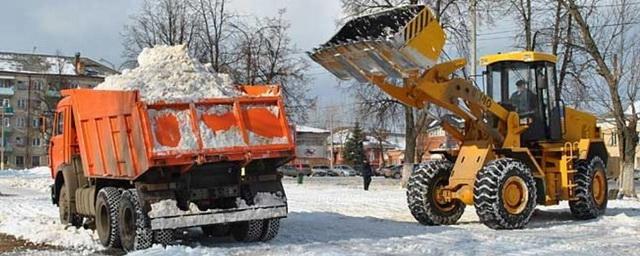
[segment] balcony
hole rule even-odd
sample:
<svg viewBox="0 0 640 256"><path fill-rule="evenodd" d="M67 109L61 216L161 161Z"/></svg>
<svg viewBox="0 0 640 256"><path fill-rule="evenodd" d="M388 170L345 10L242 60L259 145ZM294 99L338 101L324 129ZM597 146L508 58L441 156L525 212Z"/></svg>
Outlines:
<svg viewBox="0 0 640 256"><path fill-rule="evenodd" d="M13 107L6 107L4 110L4 115L6 116L10 116L14 115L14 111ZM2 110L1 106L0 108L0 112Z"/></svg>
<svg viewBox="0 0 640 256"><path fill-rule="evenodd" d="M12 97L15 93L14 88L12 87L4 88L6 87L0 87L0 97Z"/></svg>
<svg viewBox="0 0 640 256"><path fill-rule="evenodd" d="M5 153L13 152L13 146L11 145L5 145L4 150Z"/></svg>

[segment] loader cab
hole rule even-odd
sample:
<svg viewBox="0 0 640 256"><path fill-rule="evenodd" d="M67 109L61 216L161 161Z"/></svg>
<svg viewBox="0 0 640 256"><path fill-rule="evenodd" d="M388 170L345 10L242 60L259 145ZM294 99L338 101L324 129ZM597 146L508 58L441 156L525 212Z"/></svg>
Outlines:
<svg viewBox="0 0 640 256"><path fill-rule="evenodd" d="M519 113L520 123L529 127L521 136L523 143L541 141L556 141L562 139L560 91L557 87L555 66L556 56L548 54L528 51L523 51L486 56L481 59L481 64L486 66L485 77L485 91L487 95L507 109Z"/></svg>

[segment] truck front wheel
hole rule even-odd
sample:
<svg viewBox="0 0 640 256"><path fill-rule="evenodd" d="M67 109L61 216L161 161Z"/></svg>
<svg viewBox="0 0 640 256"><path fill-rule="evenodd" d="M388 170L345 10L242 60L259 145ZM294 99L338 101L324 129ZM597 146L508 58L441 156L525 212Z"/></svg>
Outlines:
<svg viewBox="0 0 640 256"><path fill-rule="evenodd" d="M63 225L71 225L75 227L82 227L83 218L72 211L70 201L68 190L67 186L63 184L60 190L59 201L58 200L59 212L60 220Z"/></svg>

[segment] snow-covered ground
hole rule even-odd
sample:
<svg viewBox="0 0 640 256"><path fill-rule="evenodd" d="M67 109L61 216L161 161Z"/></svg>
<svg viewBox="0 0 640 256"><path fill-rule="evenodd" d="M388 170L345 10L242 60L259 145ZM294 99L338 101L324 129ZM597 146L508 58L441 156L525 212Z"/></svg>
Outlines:
<svg viewBox="0 0 640 256"><path fill-rule="evenodd" d="M588 221L573 221L566 204L550 207L539 207L528 227L522 230L504 231L492 230L479 223L472 207L468 207L459 224L452 226L430 227L420 225L411 216L406 206L404 191L394 183L383 179L374 179L371 192L360 189L360 179L353 178L314 178L306 180L304 185L295 184L295 179L285 179L285 187L288 198L290 215L281 222L280 236L267 243L238 243L226 238L204 238L198 230L190 230L180 245L166 247L156 246L132 255L426 255L558 255L640 255L640 201L610 201L606 215L596 220ZM50 201L47 188L49 177L47 169L35 169L27 172L15 171L0 173L0 212L0 232L35 242L63 247L63 254L106 253L96 240L96 234L86 230L80 230L59 225L57 209Z"/></svg>

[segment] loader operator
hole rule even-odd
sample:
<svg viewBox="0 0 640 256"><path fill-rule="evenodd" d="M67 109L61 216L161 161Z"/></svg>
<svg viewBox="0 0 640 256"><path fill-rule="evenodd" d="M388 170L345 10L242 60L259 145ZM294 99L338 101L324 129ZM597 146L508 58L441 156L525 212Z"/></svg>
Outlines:
<svg viewBox="0 0 640 256"><path fill-rule="evenodd" d="M510 98L510 102L515 108L517 113L522 116L525 115L529 115L534 113L537 106L536 95L527 88L527 83L523 80L518 80L516 83L517 90L512 94Z"/></svg>

